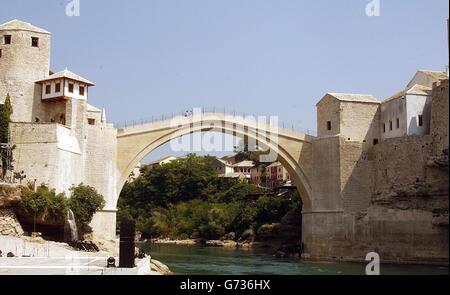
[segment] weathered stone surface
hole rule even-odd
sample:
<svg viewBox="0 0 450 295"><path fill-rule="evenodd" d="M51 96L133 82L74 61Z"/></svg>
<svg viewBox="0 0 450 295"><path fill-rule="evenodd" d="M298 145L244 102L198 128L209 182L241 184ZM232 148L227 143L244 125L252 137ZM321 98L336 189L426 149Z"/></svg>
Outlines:
<svg viewBox="0 0 450 295"><path fill-rule="evenodd" d="M433 139L433 154L437 156L441 155L444 150L449 148L449 79L438 82L434 86L432 95L433 99L432 103L431 114L430 133Z"/></svg>
<svg viewBox="0 0 450 295"><path fill-rule="evenodd" d="M14 186L6 185L0 185L0 208L9 208L17 206L17 204L19 204L21 200L20 193L20 189Z"/></svg>
<svg viewBox="0 0 450 295"><path fill-rule="evenodd" d="M2 235L15 236L21 236L25 233L24 232L20 224L16 218L15 215L14 211L10 209L0 209L0 234Z"/></svg>

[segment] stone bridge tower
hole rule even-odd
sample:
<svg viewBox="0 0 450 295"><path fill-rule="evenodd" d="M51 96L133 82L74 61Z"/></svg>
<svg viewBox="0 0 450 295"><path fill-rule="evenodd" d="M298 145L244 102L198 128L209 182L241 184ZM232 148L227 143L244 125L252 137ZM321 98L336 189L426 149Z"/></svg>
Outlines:
<svg viewBox="0 0 450 295"><path fill-rule="evenodd" d="M13 20L0 25L0 103L3 103L8 92L10 94L13 110L12 121L17 122L32 122L34 118L33 110L40 104L41 90L39 86L34 82L43 79L49 75L50 54L51 42L51 34L47 31L22 21L17 20Z"/></svg>

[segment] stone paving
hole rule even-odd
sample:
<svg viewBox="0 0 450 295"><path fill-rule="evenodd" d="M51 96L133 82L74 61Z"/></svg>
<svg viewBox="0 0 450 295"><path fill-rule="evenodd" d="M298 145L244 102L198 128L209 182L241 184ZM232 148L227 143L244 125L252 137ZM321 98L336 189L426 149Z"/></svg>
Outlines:
<svg viewBox="0 0 450 295"><path fill-rule="evenodd" d="M66 257L55 258L39 257L18 257L10 258L4 257L0 258L0 275L155 275L159 274L150 270L150 258L138 259L136 261L136 267L131 269L119 268L114 267L110 268L106 268L106 261L108 257L80 257L69 255ZM118 264L118 260L116 257L116 265Z"/></svg>

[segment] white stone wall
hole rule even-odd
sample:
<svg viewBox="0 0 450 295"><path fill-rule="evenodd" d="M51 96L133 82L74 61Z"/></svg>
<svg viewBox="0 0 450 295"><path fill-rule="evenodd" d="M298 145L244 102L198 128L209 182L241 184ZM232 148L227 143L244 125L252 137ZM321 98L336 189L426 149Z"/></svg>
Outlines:
<svg viewBox="0 0 450 295"><path fill-rule="evenodd" d="M116 210L116 201L120 192L117 191L118 173L116 165L117 151L117 130L110 124L100 124L98 125L86 125L87 129L87 138L86 149L84 154L85 158L85 164L84 179L85 183L94 186L105 198L106 203L105 210Z"/></svg>
<svg viewBox="0 0 450 295"><path fill-rule="evenodd" d="M431 112L431 106L432 100L431 96L414 95L408 94L407 95L382 103L381 108L381 114L380 127L382 140L399 137L407 135L424 135L429 134L430 130ZM419 126L419 115L423 115L423 126ZM399 125L397 125L397 118L399 121ZM391 121L392 123L392 131L391 128Z"/></svg>
<svg viewBox="0 0 450 295"><path fill-rule="evenodd" d="M406 98L406 107L407 133L409 135L424 135L429 134L430 130L431 110L431 96L407 95ZM419 121L418 116L423 114L423 126L419 126Z"/></svg>
<svg viewBox="0 0 450 295"><path fill-rule="evenodd" d="M50 99L63 96L64 91L63 86L63 79L59 79L59 80L48 81L42 84L42 99ZM60 90L58 91L56 91L56 84L60 84ZM49 86L50 86L50 93L47 93L46 91L46 87Z"/></svg>
<svg viewBox="0 0 450 295"><path fill-rule="evenodd" d="M84 84L79 82L67 79L65 79L65 81L63 85L64 91L64 96L68 97L69 98L81 100L87 100L88 94L88 89L87 85ZM80 95L79 90L80 86L84 86L85 87L85 91L84 95ZM70 93L69 90L69 83L74 85L74 89L73 93Z"/></svg>
<svg viewBox="0 0 450 295"><path fill-rule="evenodd" d="M59 192L68 192L70 186L78 184L83 180L83 174L80 165L82 159L78 142L73 131L59 124L11 123L11 136L12 142L16 147L13 151L13 165L16 171L24 171L27 178L24 180L34 182L38 185L44 183L54 188Z"/></svg>
<svg viewBox="0 0 450 295"><path fill-rule="evenodd" d="M384 140L388 138L398 137L402 136L407 135L407 121L406 98L398 98L385 102L383 102L381 106L381 116L380 125L381 135L381 139ZM390 130L390 121L392 121L392 130ZM399 127L397 127L397 118L399 121Z"/></svg>

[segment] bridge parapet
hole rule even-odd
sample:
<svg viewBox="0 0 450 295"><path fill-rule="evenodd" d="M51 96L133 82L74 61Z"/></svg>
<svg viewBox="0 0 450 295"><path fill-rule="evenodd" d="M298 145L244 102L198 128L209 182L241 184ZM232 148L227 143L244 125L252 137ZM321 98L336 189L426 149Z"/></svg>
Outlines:
<svg viewBox="0 0 450 295"><path fill-rule="evenodd" d="M280 137L289 138L296 141L311 143L315 136L306 133L292 128L286 128L279 124L278 120L267 122L265 117L251 116L242 116L228 113L212 112L200 112L202 113L191 115L180 115L162 116L158 119L154 118L147 120L143 120L133 121L126 123L120 128L117 124L118 132L118 137L123 137L143 132L153 132L161 130L166 130L180 128L187 125L201 124L206 128L208 124L212 124L216 129L222 125L235 128L246 128L250 132L271 132Z"/></svg>
<svg viewBox="0 0 450 295"><path fill-rule="evenodd" d="M113 125L119 130L131 127L150 124L161 122L170 121L177 118L181 118L186 117L187 111L183 112L174 112L162 115L154 116L147 118L143 118L135 120L129 120L122 122L117 122ZM262 115L249 114L242 112L237 112L233 110L226 110L225 108L199 109L195 109L199 114L206 115L213 115L233 117L240 118L257 118ZM283 130L296 132L308 134L315 137L317 133L316 130L303 128L295 124L282 121L277 121L278 128ZM263 116L267 118L269 116Z"/></svg>

